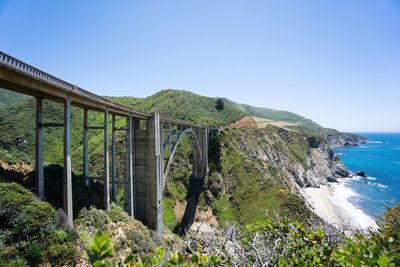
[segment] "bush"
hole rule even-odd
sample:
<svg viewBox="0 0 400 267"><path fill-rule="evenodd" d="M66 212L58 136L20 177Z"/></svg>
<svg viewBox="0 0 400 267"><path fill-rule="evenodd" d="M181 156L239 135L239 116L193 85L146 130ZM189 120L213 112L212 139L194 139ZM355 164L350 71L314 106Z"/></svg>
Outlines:
<svg viewBox="0 0 400 267"><path fill-rule="evenodd" d="M333 256L334 261L340 266L394 266L400 266L400 205L393 208L389 208L385 215L379 223L380 228L375 232L371 230L366 234L359 232L357 232L353 238L347 238L345 244L336 251Z"/></svg>
<svg viewBox="0 0 400 267"><path fill-rule="evenodd" d="M37 242L39 241L34 241L30 243L29 244L26 250L24 257L27 260L29 264L36 264L41 263L44 257L44 249L42 245Z"/></svg>
<svg viewBox="0 0 400 267"><path fill-rule="evenodd" d="M222 98L218 98L216 102L215 107L218 111L220 111L224 110L224 100Z"/></svg>
<svg viewBox="0 0 400 267"><path fill-rule="evenodd" d="M14 239L31 240L42 240L44 236L54 230L58 224L58 218L55 210L48 203L39 201L35 199L32 193L16 183L0 183L0 226L11 230Z"/></svg>
<svg viewBox="0 0 400 267"><path fill-rule="evenodd" d="M76 238L76 233L63 229L59 221L56 210L48 203L37 200L31 192L16 183L0 183L0 232L1 234L0 243L9 249L1 252L0 261L0 265L16 265L20 264L24 265L25 260L30 264L38 264L44 261L56 265L60 265L74 261L76 254L75 242Z"/></svg>

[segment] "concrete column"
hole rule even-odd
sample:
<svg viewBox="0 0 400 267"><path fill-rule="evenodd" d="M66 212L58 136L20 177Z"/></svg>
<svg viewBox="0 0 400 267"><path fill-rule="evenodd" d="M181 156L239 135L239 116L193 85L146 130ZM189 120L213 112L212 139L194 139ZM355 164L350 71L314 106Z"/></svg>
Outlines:
<svg viewBox="0 0 400 267"><path fill-rule="evenodd" d="M115 114L113 114L112 117L112 184L111 197L112 201L116 202L116 178L117 174L116 165L116 138L115 119Z"/></svg>
<svg viewBox="0 0 400 267"><path fill-rule="evenodd" d="M169 124L169 141L168 139L169 143L169 156L167 157L170 157L172 153L172 124Z"/></svg>
<svg viewBox="0 0 400 267"><path fill-rule="evenodd" d="M135 182L134 180L135 192L135 218L139 220L147 226L147 213L146 200L148 195L147 188L146 165L147 157L146 159L147 150L146 152L147 144L147 129L140 129L135 127L134 136L134 153L135 157L134 166ZM135 126L139 124L138 122L135 122Z"/></svg>
<svg viewBox="0 0 400 267"><path fill-rule="evenodd" d="M133 132L132 127L132 117L128 116L126 119L126 166L124 188L124 210L133 218L134 214L133 181L133 160L132 141L133 135L132 137Z"/></svg>
<svg viewBox="0 0 400 267"><path fill-rule="evenodd" d="M83 151L83 175L85 183L88 187L89 183L89 173L88 154L88 110L86 109L84 109L84 123L83 127L84 129L83 136L84 134Z"/></svg>
<svg viewBox="0 0 400 267"><path fill-rule="evenodd" d="M206 127L202 129L202 134L201 138L202 142L202 162L203 160L202 169L202 175L205 177L207 175L208 171L208 155L209 139L208 128Z"/></svg>
<svg viewBox="0 0 400 267"><path fill-rule="evenodd" d="M176 139L175 145L178 141L179 135L178 131L179 127L178 125L174 126L176 127L175 132L175 141Z"/></svg>
<svg viewBox="0 0 400 267"><path fill-rule="evenodd" d="M146 183L148 195L147 196L147 224L151 229L155 231L156 235L161 236L163 229L162 193L163 168L160 146L160 122L158 113L154 113L148 122L146 160Z"/></svg>
<svg viewBox="0 0 400 267"><path fill-rule="evenodd" d="M73 226L73 211L72 188L72 178L71 155L71 135L70 131L71 125L71 101L68 95L64 105L64 162L63 185L63 205L64 211L67 215L67 225L72 228Z"/></svg>
<svg viewBox="0 0 400 267"><path fill-rule="evenodd" d="M163 143L164 141L163 138L164 140L163 135L164 131L163 127L163 123L161 121L160 126L160 149L162 156L164 156L162 152L163 152Z"/></svg>
<svg viewBox="0 0 400 267"><path fill-rule="evenodd" d="M108 138L108 109L107 107L104 113L104 180L103 184L104 188L104 208L107 212L109 209L110 205L109 174L109 159Z"/></svg>
<svg viewBox="0 0 400 267"><path fill-rule="evenodd" d="M39 199L43 201L44 195L44 174L43 161L44 163L43 154L43 99L39 97L36 100L36 132L35 155L35 165L36 187L36 192Z"/></svg>

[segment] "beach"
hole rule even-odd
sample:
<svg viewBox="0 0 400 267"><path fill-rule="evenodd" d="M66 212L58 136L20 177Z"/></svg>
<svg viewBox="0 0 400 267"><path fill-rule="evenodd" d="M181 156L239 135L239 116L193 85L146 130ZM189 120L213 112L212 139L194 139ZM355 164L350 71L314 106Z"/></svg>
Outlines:
<svg viewBox="0 0 400 267"><path fill-rule="evenodd" d="M335 207L330 199L333 195L333 187L326 185L321 185L320 188L309 187L303 189L303 194L312 208L313 208L315 213L320 217L329 223L334 224L341 224L342 220L338 213L337 207Z"/></svg>
<svg viewBox="0 0 400 267"><path fill-rule="evenodd" d="M364 230L370 227L376 229L377 225L373 219L367 215L360 209L353 205L348 199L358 195L348 187L346 185L346 179L338 183L331 183L327 185L321 185L320 188L311 188L311 187L302 189L304 196L316 214L330 224L344 226L347 228Z"/></svg>

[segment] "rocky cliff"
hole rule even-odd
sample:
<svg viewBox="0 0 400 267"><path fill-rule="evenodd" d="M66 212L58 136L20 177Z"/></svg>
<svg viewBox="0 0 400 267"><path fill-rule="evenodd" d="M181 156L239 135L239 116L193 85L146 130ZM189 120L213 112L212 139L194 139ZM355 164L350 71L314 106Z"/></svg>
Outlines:
<svg viewBox="0 0 400 267"><path fill-rule="evenodd" d="M226 128L216 137L210 140L210 173L206 180L199 202L197 219L201 220L206 211L210 222L217 218L219 225L232 221L247 223L270 216L293 217L302 221L312 218L318 219L309 208L300 191L304 187L317 187L348 176L346 169L340 160L331 149L331 143L320 134L316 134L311 131L290 131L270 125L262 129L247 127L238 129ZM191 165L184 162L190 152L186 149L184 154L180 157L178 153L169 178L167 184L164 203L168 217L166 221L178 222L181 216L177 211L180 206L184 205L185 197L182 191L188 184L191 171L183 172L183 170ZM210 206L213 211L210 215Z"/></svg>

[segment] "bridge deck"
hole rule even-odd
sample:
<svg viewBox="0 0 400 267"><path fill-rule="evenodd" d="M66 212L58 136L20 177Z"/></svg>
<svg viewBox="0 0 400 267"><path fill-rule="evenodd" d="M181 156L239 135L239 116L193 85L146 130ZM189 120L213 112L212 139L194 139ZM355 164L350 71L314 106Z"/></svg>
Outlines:
<svg viewBox="0 0 400 267"><path fill-rule="evenodd" d="M85 109L97 111L104 111L108 108L109 113L119 116L130 116L142 119L149 119L152 114L148 112L140 111L97 95L90 92L47 73L17 59L0 51L0 87L36 97L40 97L58 102L64 102L66 98L66 94L70 96L71 104ZM204 126L185 121L160 116L161 122L176 124L199 128L204 128Z"/></svg>

